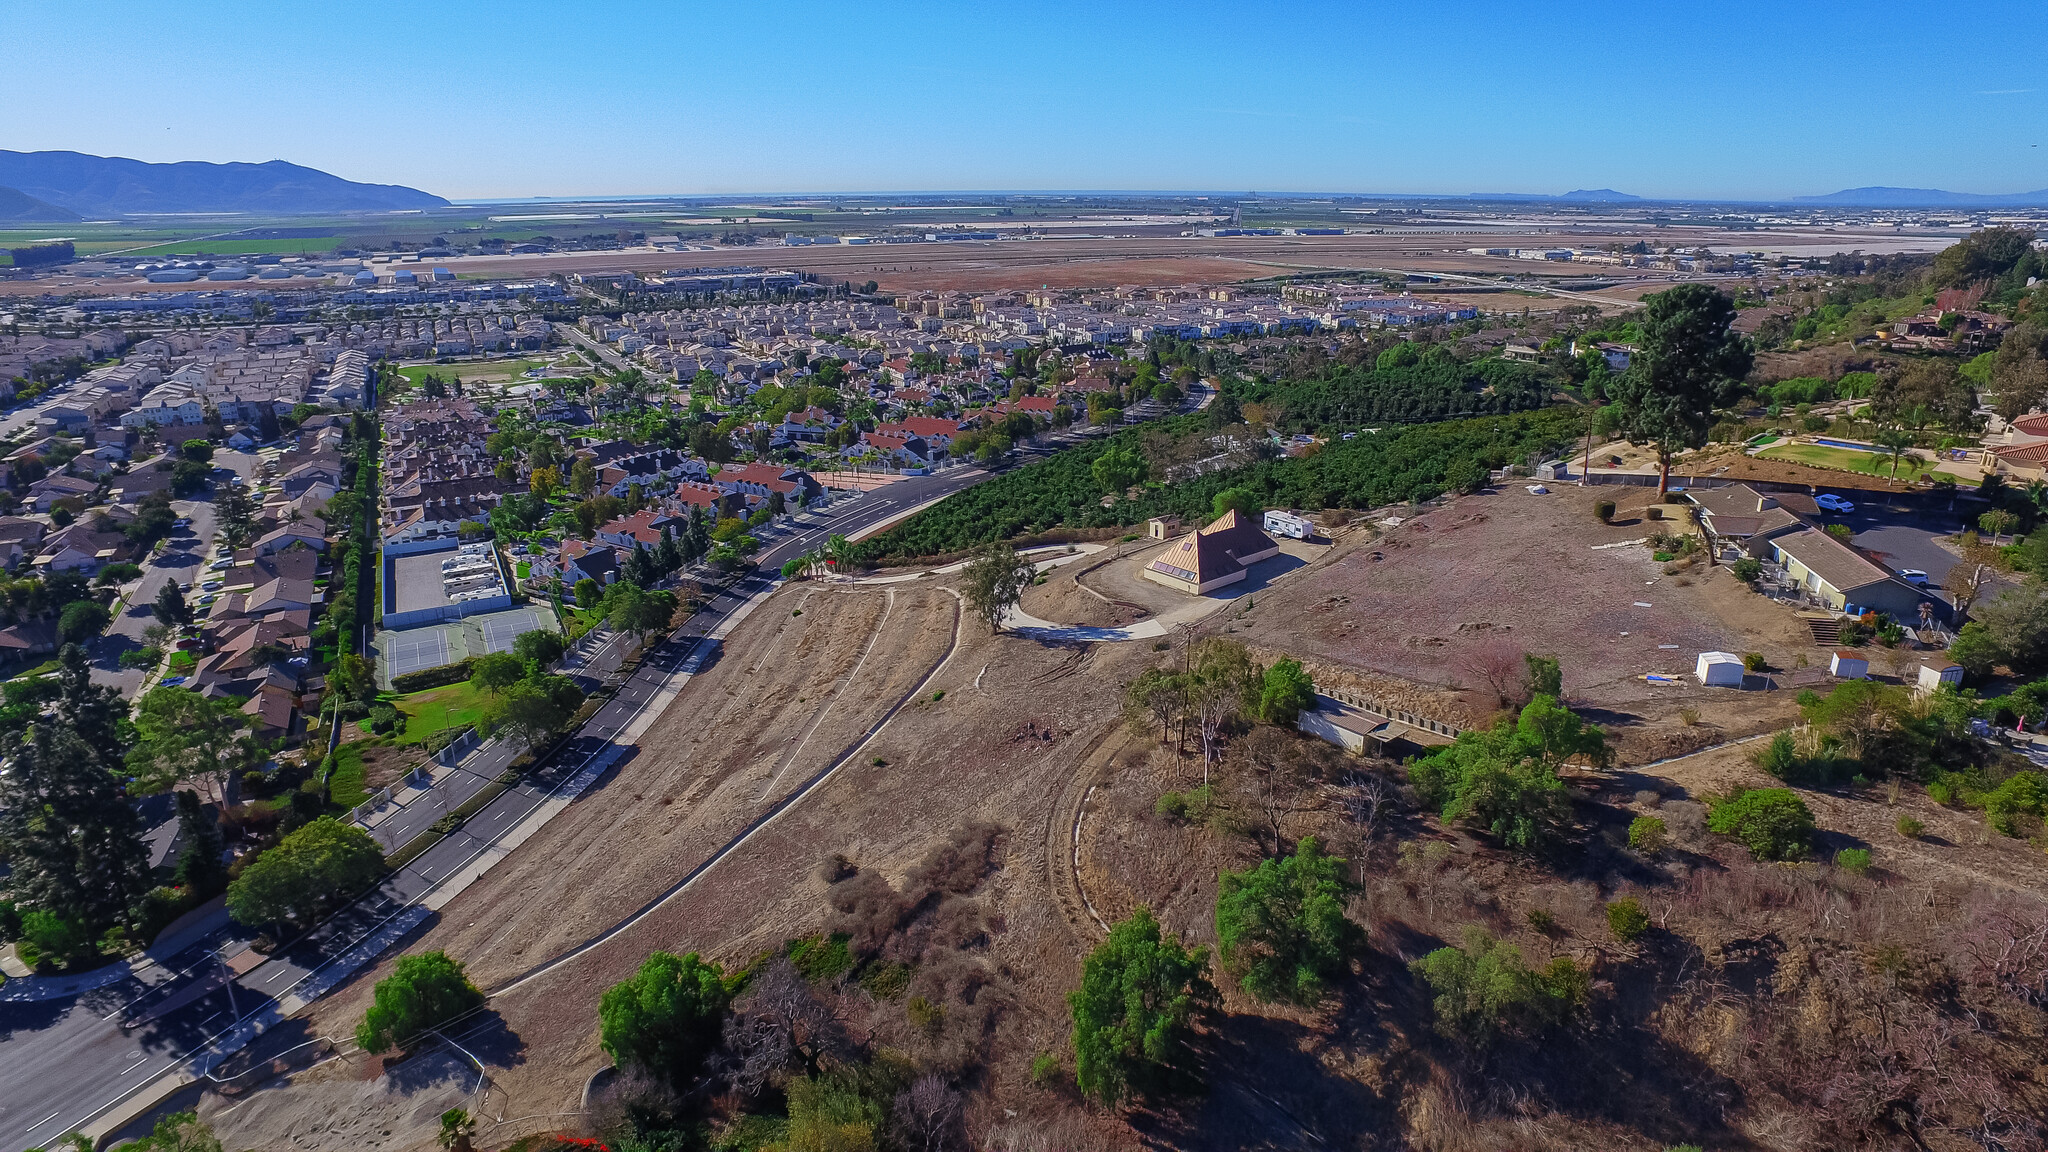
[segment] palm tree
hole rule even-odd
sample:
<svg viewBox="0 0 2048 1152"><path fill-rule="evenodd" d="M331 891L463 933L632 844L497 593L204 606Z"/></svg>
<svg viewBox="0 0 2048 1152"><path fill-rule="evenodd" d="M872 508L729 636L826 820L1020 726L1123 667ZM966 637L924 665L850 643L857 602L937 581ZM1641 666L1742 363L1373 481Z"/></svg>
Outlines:
<svg viewBox="0 0 2048 1152"><path fill-rule="evenodd" d="M1895 480L1900 456L1914 444L1914 435L1901 427L1890 426L1882 429L1873 437L1874 442L1890 451L1892 459L1891 479Z"/></svg>

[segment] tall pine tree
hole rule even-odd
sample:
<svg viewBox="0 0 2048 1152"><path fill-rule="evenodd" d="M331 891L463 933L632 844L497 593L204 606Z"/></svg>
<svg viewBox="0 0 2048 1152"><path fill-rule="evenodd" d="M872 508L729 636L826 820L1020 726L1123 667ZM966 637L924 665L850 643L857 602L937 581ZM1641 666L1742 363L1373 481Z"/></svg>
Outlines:
<svg viewBox="0 0 2048 1152"><path fill-rule="evenodd" d="M65 722L31 723L26 732L9 734L0 746L0 760L9 769L0 776L0 842L12 865L11 883L22 902L83 924L90 930L101 929L121 918L150 888L147 851L140 837L140 820L96 750Z"/></svg>

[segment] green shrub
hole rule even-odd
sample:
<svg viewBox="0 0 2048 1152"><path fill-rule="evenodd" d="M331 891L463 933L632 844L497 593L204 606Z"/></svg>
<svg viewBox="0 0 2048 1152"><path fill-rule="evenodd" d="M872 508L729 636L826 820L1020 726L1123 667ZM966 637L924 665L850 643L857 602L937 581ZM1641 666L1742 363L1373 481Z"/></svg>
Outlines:
<svg viewBox="0 0 2048 1152"><path fill-rule="evenodd" d="M470 679L475 658L469 657L450 665L403 674L392 678L393 691L406 694L449 685Z"/></svg>
<svg viewBox="0 0 2048 1152"><path fill-rule="evenodd" d="M1898 817L1895 827L1899 834L1910 839L1919 839L1925 832L1925 826L1923 822L1909 815L1902 815Z"/></svg>
<svg viewBox="0 0 2048 1152"><path fill-rule="evenodd" d="M1794 738L1789 731L1780 731L1774 735L1769 743L1755 754L1754 761L1761 770L1780 780L1791 779L1797 775L1800 767L1798 754Z"/></svg>
<svg viewBox="0 0 2048 1152"><path fill-rule="evenodd" d="M1708 821L1709 829L1717 834L1730 836L1744 843L1758 860L1797 860L1809 853L1815 826L1811 811L1790 788L1746 789L1711 806Z"/></svg>
<svg viewBox="0 0 2048 1152"><path fill-rule="evenodd" d="M829 937L815 935L794 941L788 946L787 954L799 973L813 983L830 981L852 970L854 961L849 945L849 935L836 933Z"/></svg>
<svg viewBox="0 0 2048 1152"><path fill-rule="evenodd" d="M1760 652L1745 652L1741 660L1746 672L1763 672L1767 667L1767 660Z"/></svg>
<svg viewBox="0 0 2048 1152"><path fill-rule="evenodd" d="M1744 557L1734 562L1731 569L1736 577L1746 583L1753 583L1760 578L1762 571L1762 564L1758 559L1750 557Z"/></svg>
<svg viewBox="0 0 2048 1152"><path fill-rule="evenodd" d="M1979 800L1991 825L2005 836L2016 837L2021 834L2018 818L2022 816L2048 817L2048 776L2039 771L2027 770L2016 773L1989 792L1982 794Z"/></svg>
<svg viewBox="0 0 2048 1152"><path fill-rule="evenodd" d="M1612 521L1616 511L1616 503L1611 500L1603 500L1596 503L1594 511L1597 518L1603 522Z"/></svg>
<svg viewBox="0 0 2048 1152"><path fill-rule="evenodd" d="M1548 937L1556 935L1560 930L1560 925L1553 913L1545 909L1531 909L1526 915L1526 921L1531 929L1541 935Z"/></svg>
<svg viewBox="0 0 2048 1152"><path fill-rule="evenodd" d="M1661 852L1666 843L1668 832L1666 822L1661 818L1646 815L1636 817L1631 823L1628 830L1628 843L1630 848L1646 856L1654 856Z"/></svg>
<svg viewBox="0 0 2048 1152"><path fill-rule="evenodd" d="M1649 930L1651 925L1649 917L1635 897L1626 897L1607 904L1605 910L1610 930L1618 941L1625 943L1633 943Z"/></svg>
<svg viewBox="0 0 2048 1152"><path fill-rule="evenodd" d="M438 950L399 958L393 975L379 982L374 989L374 1000L356 1034L357 1044L372 1055L396 1047L409 1047L428 1031L463 1016L484 1003L484 996L465 975L464 966Z"/></svg>
<svg viewBox="0 0 2048 1152"><path fill-rule="evenodd" d="M1327 981L1344 971L1349 955L1364 933L1345 916L1344 905L1351 888L1343 859L1322 854L1313 836L1302 838L1294 855L1262 861L1254 870L1221 873L1214 915L1222 967L1239 979L1245 991L1261 1001L1285 1000L1311 1005L1322 997Z"/></svg>
<svg viewBox="0 0 2048 1152"><path fill-rule="evenodd" d="M1062 1071L1062 1062L1059 1056L1049 1051L1043 1051L1033 1058L1030 1067L1030 1075L1033 1082L1042 1087L1049 1087L1057 1081Z"/></svg>
<svg viewBox="0 0 2048 1152"><path fill-rule="evenodd" d="M1872 865L1872 855L1868 849L1842 849L1835 854L1834 863L1837 868L1860 876L1868 873Z"/></svg>
<svg viewBox="0 0 2048 1152"><path fill-rule="evenodd" d="M1515 945L1495 939L1474 925L1466 929L1462 946L1441 948L1410 964L1410 970L1430 988L1437 1029L1446 1036L1474 1048L1486 1048L1503 1030L1533 1035L1567 1022L1583 1010L1590 992L1590 974L1566 957L1557 957L1543 970L1530 970Z"/></svg>

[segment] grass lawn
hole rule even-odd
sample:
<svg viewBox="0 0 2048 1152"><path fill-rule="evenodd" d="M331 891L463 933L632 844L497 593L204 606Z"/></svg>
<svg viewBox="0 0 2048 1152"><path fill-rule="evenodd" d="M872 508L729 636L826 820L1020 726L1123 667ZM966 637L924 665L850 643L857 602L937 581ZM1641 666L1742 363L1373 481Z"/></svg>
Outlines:
<svg viewBox="0 0 2048 1152"><path fill-rule="evenodd" d="M446 729L468 727L478 719L487 701L486 696L468 682L463 682L397 697L391 701L406 718L405 732L397 742L405 744L420 744L436 733Z"/></svg>
<svg viewBox="0 0 2048 1152"><path fill-rule="evenodd" d="M1783 460L1824 468L1847 471L1889 479L1893 473L1890 454L1879 454L1806 443L1795 443L1774 446L1756 454L1760 458ZM1927 463L1908 454L1899 458L1898 475L1901 480L1914 479Z"/></svg>
<svg viewBox="0 0 2048 1152"><path fill-rule="evenodd" d="M360 745L342 743L335 752L335 767L329 779L330 802L345 809L353 808L367 801L368 795L365 786L365 772Z"/></svg>
<svg viewBox="0 0 2048 1152"><path fill-rule="evenodd" d="M197 657L190 651L179 650L172 653L169 659L170 668L174 674L182 674L188 671L197 664Z"/></svg>

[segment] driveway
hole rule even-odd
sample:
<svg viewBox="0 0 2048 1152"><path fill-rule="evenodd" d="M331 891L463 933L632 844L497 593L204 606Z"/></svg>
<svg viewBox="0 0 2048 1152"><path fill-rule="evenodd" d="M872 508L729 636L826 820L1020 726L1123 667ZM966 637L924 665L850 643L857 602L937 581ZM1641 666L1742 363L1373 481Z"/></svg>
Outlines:
<svg viewBox="0 0 2048 1152"><path fill-rule="evenodd" d="M151 607L165 582L197 584L212 553L216 514L210 500L173 500L173 509L180 518L191 518L191 527L174 530L159 552L144 562L145 574L124 587L125 607L120 608L105 634L88 646L93 682L118 688L125 699L132 699L138 693L146 677L146 670L120 667L121 654L143 647L143 631L156 620Z"/></svg>

